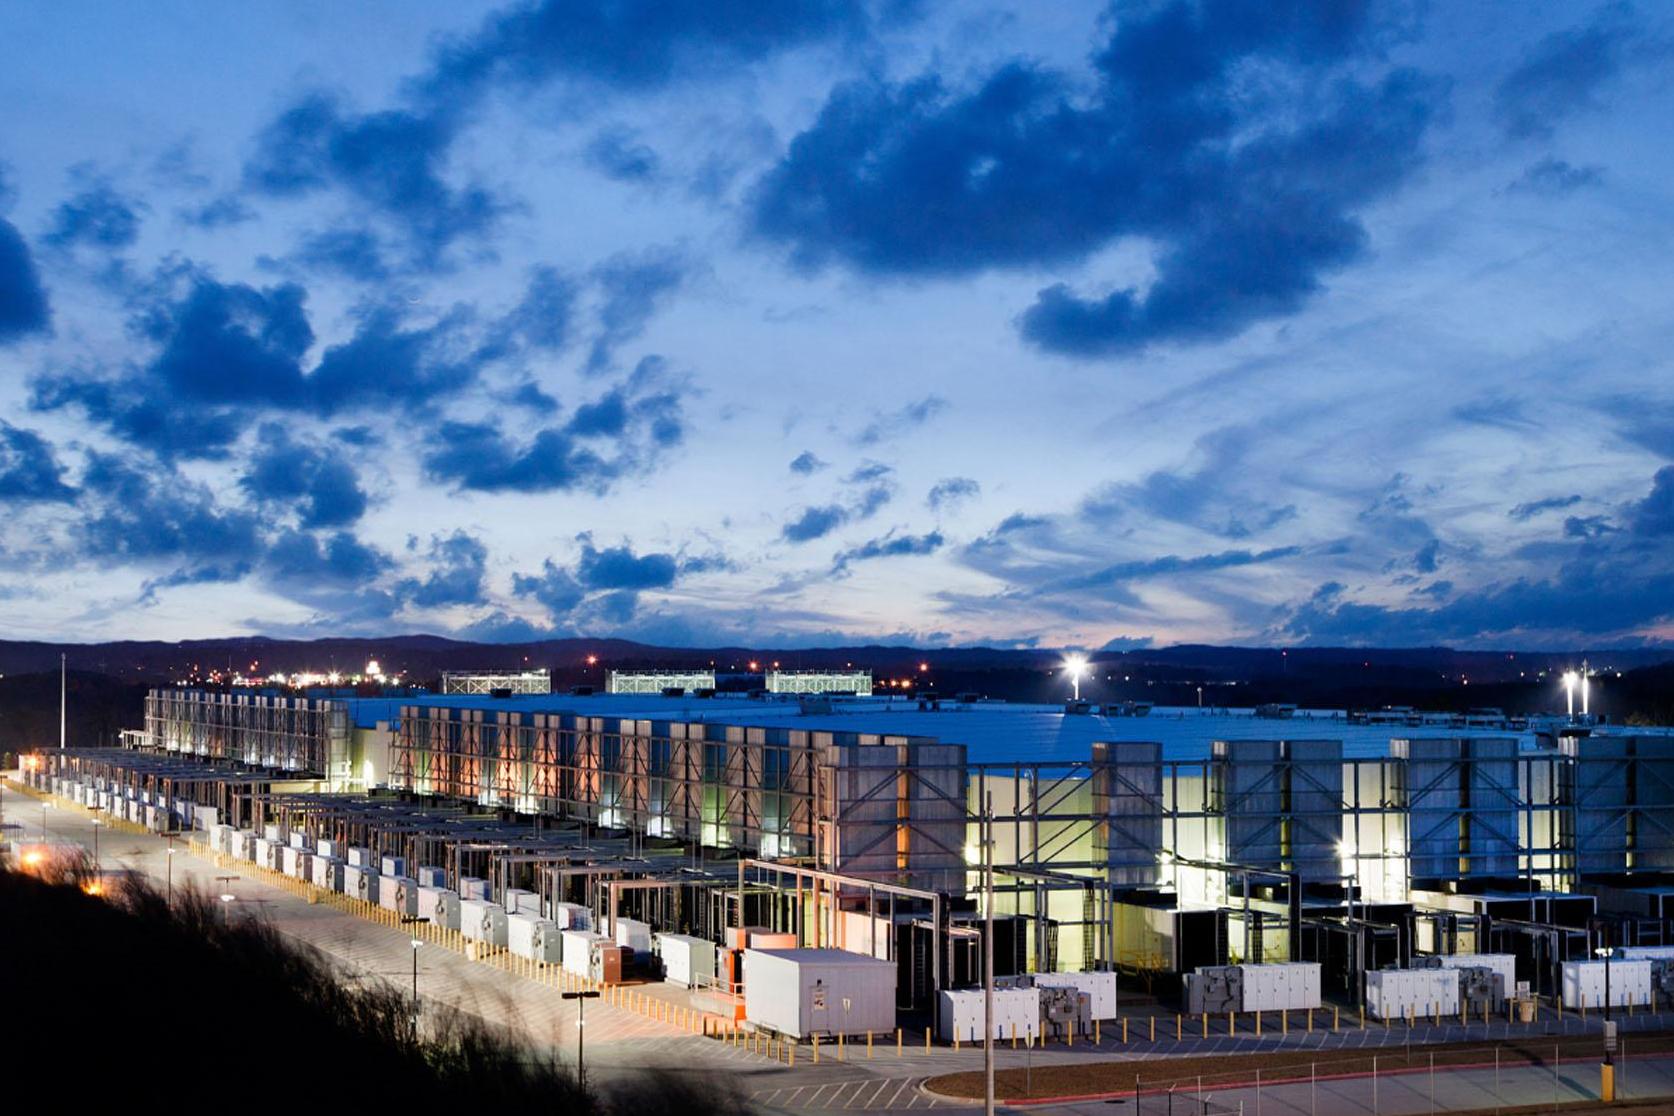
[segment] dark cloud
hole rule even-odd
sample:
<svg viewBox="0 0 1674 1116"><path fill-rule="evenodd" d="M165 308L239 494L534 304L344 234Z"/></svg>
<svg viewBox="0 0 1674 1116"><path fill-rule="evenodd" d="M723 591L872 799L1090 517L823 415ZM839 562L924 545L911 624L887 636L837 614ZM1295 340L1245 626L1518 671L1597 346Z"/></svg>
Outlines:
<svg viewBox="0 0 1674 1116"><path fill-rule="evenodd" d="M602 493L622 477L646 471L685 434L680 394L666 385L660 365L644 363L625 384L577 408L568 423L541 428L528 443L516 441L499 422L444 422L429 439L421 456L425 471L434 480L468 490L537 492L575 490Z"/></svg>
<svg viewBox="0 0 1674 1116"><path fill-rule="evenodd" d="M1582 498L1574 494L1566 496L1543 498L1514 506L1508 514L1512 520L1520 522L1527 521L1548 511L1561 510L1579 504Z"/></svg>
<svg viewBox="0 0 1674 1116"><path fill-rule="evenodd" d="M922 535L898 534L892 532L882 537L869 540L861 545L844 550L837 554L833 561L833 573L847 572L852 565L859 562L883 558L930 555L943 547L944 537L939 531L933 531Z"/></svg>
<svg viewBox="0 0 1674 1116"><path fill-rule="evenodd" d="M16 227L0 218L0 345L12 342L24 337L47 332L50 322L47 297L28 246Z"/></svg>
<svg viewBox="0 0 1674 1116"><path fill-rule="evenodd" d="M72 502L77 494L63 479L64 471L51 444L34 431L20 428L0 419L0 503L22 504L33 503Z"/></svg>
<svg viewBox="0 0 1674 1116"><path fill-rule="evenodd" d="M587 360L588 371L601 372L612 366L616 348L639 337L654 314L688 276L689 266L680 254L670 249L658 249L643 253L618 256L594 270L594 279L600 290L599 331Z"/></svg>
<svg viewBox="0 0 1674 1116"><path fill-rule="evenodd" d="M343 526L357 521L365 512L368 501L355 470L343 457L340 448L294 441L281 424L271 423L262 425L257 446L240 484L255 501L265 504L296 505L301 526L308 528Z"/></svg>
<svg viewBox="0 0 1674 1116"><path fill-rule="evenodd" d="M97 183L63 202L53 212L49 228L42 238L45 243L58 248L85 246L112 251L131 246L138 238L143 205L121 194L107 183Z"/></svg>
<svg viewBox="0 0 1674 1116"><path fill-rule="evenodd" d="M266 547L259 518L249 510L222 508L207 487L149 462L131 461L95 452L90 455L82 483L87 497L76 533L80 554L102 564L172 565L172 577L189 581L236 580L248 574L262 557Z"/></svg>
<svg viewBox="0 0 1674 1116"><path fill-rule="evenodd" d="M366 313L350 340L327 348L314 369L303 364L315 338L305 310L306 291L294 282L260 289L243 284L224 284L202 275L192 275L183 294L151 300L137 319L136 333L156 347L152 360L113 377L56 371L41 374L33 382L32 406L48 410L76 406L123 438L167 458L224 456L229 446L257 417L280 410L330 415L358 409L411 411L464 388L474 381L475 369L446 358L445 349L458 323L449 319L425 328L407 326L395 309L375 309Z"/></svg>
<svg viewBox="0 0 1674 1116"><path fill-rule="evenodd" d="M1034 595L1060 594L1087 591L1124 592L1127 583L1164 576L1210 572L1233 568L1269 563L1297 556L1301 551L1300 547L1288 546L1256 551L1239 549L1186 557L1171 554L1153 558L1130 560L1109 564L1089 572L1051 580L1032 591Z"/></svg>
<svg viewBox="0 0 1674 1116"><path fill-rule="evenodd" d="M781 538L792 543L803 543L824 537L848 521L849 512L840 505L807 506L797 517L784 524L781 530Z"/></svg>
<svg viewBox="0 0 1674 1116"><path fill-rule="evenodd" d="M894 470L891 466L875 461L866 461L854 469L849 475L844 478L844 483L855 484L864 484L882 481L893 476Z"/></svg>
<svg viewBox="0 0 1674 1116"><path fill-rule="evenodd" d="M411 250L411 264L426 269L440 267L447 250L460 238L479 237L490 231L507 207L481 186L454 187L446 178L447 161L460 123L451 112L392 110L361 115L346 110L336 96L316 91L298 98L257 136L257 151L243 169L246 188L268 196L296 197L327 187L339 188L402 231Z"/></svg>
<svg viewBox="0 0 1674 1116"><path fill-rule="evenodd" d="M1575 166L1567 161L1548 156L1528 166L1520 176L1509 185L1509 190L1551 197L1559 197L1602 184L1604 174L1603 168L1596 165Z"/></svg>
<svg viewBox="0 0 1674 1116"><path fill-rule="evenodd" d="M926 498L927 506L933 510L950 510L960 503L978 496L981 490L978 482L971 478L954 477L943 479L932 487Z"/></svg>
<svg viewBox="0 0 1674 1116"><path fill-rule="evenodd" d="M1566 538L1577 539L1587 539L1600 538L1619 530L1603 515L1585 516L1586 517L1575 516L1566 517L1563 522L1563 533Z"/></svg>
<svg viewBox="0 0 1674 1116"><path fill-rule="evenodd" d="M390 556L345 531L334 532L323 538L313 532L287 529L278 533L269 546L262 565L262 570L280 585L311 588L323 583L336 586L362 587L385 574L394 565Z"/></svg>
<svg viewBox="0 0 1674 1116"><path fill-rule="evenodd" d="M866 6L837 0L784 0L766 5L752 0L718 0L697 4L666 3L662 0L624 0L609 4L576 4L558 0L518 4L489 17L477 31L444 44L420 86L425 100L439 105L473 100L492 88L531 89L553 82L580 82L626 91L650 90L693 76L725 74L784 50L832 38L861 36L867 28Z"/></svg>
<svg viewBox="0 0 1674 1116"><path fill-rule="evenodd" d="M1674 466L1665 466L1655 473L1650 494L1632 509L1631 526L1634 534L1648 538L1658 538L1674 535Z"/></svg>
<svg viewBox="0 0 1674 1116"><path fill-rule="evenodd" d="M656 152L646 145L639 142L632 131L624 128L613 128L600 131L586 147L585 156L589 165L613 180L627 182L650 182L659 175L659 162Z"/></svg>
<svg viewBox="0 0 1674 1116"><path fill-rule="evenodd" d="M516 595L533 599L543 605L554 617L566 617L586 598L586 591L571 572L555 564L551 559L546 559L541 574L535 575L515 574L513 580L513 590Z"/></svg>
<svg viewBox="0 0 1674 1116"><path fill-rule="evenodd" d="M1518 66L1504 77L1495 90L1495 112L1508 136L1521 139L1550 137L1556 124L1569 115L1596 108L1600 91L1640 54L1644 29L1640 17L1631 4L1619 3L1604 5L1587 24L1546 36L1530 50Z"/></svg>
<svg viewBox="0 0 1674 1116"><path fill-rule="evenodd" d="M1439 564L1440 542L1436 539L1431 539L1424 544L1413 557L1412 567L1415 572L1426 575L1436 573Z"/></svg>
<svg viewBox="0 0 1674 1116"><path fill-rule="evenodd" d="M310 234L303 239L291 257L293 261L315 272L338 275L355 281L367 283L386 281L393 275L377 236L371 229L346 227Z"/></svg>
<svg viewBox="0 0 1674 1116"><path fill-rule="evenodd" d="M804 451L791 461L789 468L792 472L805 476L811 475L827 467L827 463L818 458L812 451Z"/></svg>
<svg viewBox="0 0 1674 1116"><path fill-rule="evenodd" d="M1356 212L1403 182L1420 161L1419 145L1440 98L1436 88L1410 71L1364 75L1386 33L1361 4L1176 2L1120 14L1096 64L1096 90L1086 99L1073 78L1022 61L1006 64L969 91L954 93L933 76L894 86L874 79L840 87L754 193L751 221L758 236L789 245L796 263L813 269L836 261L876 275L963 275L995 268L1035 268L1081 261L1114 240L1139 236L1158 244L1157 278L1146 293L1122 289L1086 298L1052 285L1022 318L1023 335L1042 348L1077 356L1103 356L1162 341L1224 338L1261 319L1291 313L1319 288L1322 276L1362 256L1367 239Z"/></svg>
<svg viewBox="0 0 1674 1116"><path fill-rule="evenodd" d="M449 534L432 536L428 548L430 571L424 579L408 578L397 583L396 592L399 597L422 608L482 604L485 600L487 549L483 542L460 529Z"/></svg>
<svg viewBox="0 0 1674 1116"><path fill-rule="evenodd" d="M212 231L232 227L255 219L257 213L238 196L230 194L216 198L204 203L179 209L176 215L185 224L208 231Z"/></svg>
<svg viewBox="0 0 1674 1116"><path fill-rule="evenodd" d="M948 401L938 396L930 395L906 405L895 411L878 415L860 431L855 440L861 445L866 446L874 445L905 433L922 426L947 409Z"/></svg>
<svg viewBox="0 0 1674 1116"><path fill-rule="evenodd" d="M635 555L628 545L597 550L588 539L584 544L577 568L577 580L588 590L639 590L670 588L674 583L678 572L678 564L674 555L665 553Z"/></svg>
<svg viewBox="0 0 1674 1116"><path fill-rule="evenodd" d="M523 297L517 306L502 323L531 348L550 353L562 350L570 342L577 289L576 284L552 267L539 267L533 271Z"/></svg>

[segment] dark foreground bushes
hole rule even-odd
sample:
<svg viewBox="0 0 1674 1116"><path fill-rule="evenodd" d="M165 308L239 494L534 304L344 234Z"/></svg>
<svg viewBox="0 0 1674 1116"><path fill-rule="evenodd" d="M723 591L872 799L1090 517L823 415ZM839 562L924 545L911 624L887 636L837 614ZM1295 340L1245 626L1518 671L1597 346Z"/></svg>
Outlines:
<svg viewBox="0 0 1674 1116"><path fill-rule="evenodd" d="M570 1066L466 1015L428 1008L422 1038L414 1038L410 1004L395 986L348 984L336 979L324 958L252 917L229 918L210 895L176 887L173 906L144 881L129 881L101 899L84 893L85 880L50 881L0 869L0 1051L16 1088L32 1093L36 1084L69 1104L96 1096L115 1111L150 1110L162 1103L178 1111L198 1111L197 1100L212 1100L218 1110L265 1110L302 1103L333 1111L375 1102L384 1111L495 1111L519 1103L575 1116L698 1116L745 1111L737 1093L704 1077L650 1073L583 1094Z"/></svg>

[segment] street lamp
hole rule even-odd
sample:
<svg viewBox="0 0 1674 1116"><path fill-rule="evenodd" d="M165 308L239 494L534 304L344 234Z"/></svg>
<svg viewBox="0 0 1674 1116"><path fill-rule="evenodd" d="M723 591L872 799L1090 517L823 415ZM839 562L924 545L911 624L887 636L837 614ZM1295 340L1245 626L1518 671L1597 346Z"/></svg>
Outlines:
<svg viewBox="0 0 1674 1116"><path fill-rule="evenodd" d="M578 1051L577 1073L579 1088L585 1093L584 1047L584 1007L586 1000L598 998L600 994L595 990L580 990L560 993L563 1000L576 1000L578 1011L577 1031Z"/></svg>
<svg viewBox="0 0 1674 1116"><path fill-rule="evenodd" d="M1079 682L1088 670L1088 663L1086 657L1079 655L1071 655L1064 660L1063 667L1069 675L1072 682L1072 700L1079 701Z"/></svg>
<svg viewBox="0 0 1674 1116"><path fill-rule="evenodd" d="M1611 985L1610 964L1614 951L1613 947L1599 947L1594 950L1594 955L1604 960L1605 970L1604 1016L1607 1028L1611 1018ZM1610 1054L1607 1046L1606 1064L1610 1064Z"/></svg>
<svg viewBox="0 0 1674 1116"><path fill-rule="evenodd" d="M168 846L166 856L166 902L172 907L172 864L176 851L174 847L175 834L167 834Z"/></svg>
<svg viewBox="0 0 1674 1116"><path fill-rule="evenodd" d="M98 819L93 817L91 824L93 832L94 852L94 876L96 886L100 885L102 880L101 863L99 849L99 831L104 824Z"/></svg>

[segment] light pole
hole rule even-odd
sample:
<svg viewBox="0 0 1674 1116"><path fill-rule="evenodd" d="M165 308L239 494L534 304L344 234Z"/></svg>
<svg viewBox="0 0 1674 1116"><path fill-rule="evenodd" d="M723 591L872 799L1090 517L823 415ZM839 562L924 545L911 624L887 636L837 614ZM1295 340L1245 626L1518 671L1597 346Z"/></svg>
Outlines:
<svg viewBox="0 0 1674 1116"><path fill-rule="evenodd" d="M986 793L983 816L984 910L983 982L984 994L984 1092L985 1116L995 1116L995 1076L993 1034L994 1029L993 1012L994 974L993 949L994 944L993 921L993 873L994 851L992 837L993 816L992 791Z"/></svg>
<svg viewBox="0 0 1674 1116"><path fill-rule="evenodd" d="M96 890L102 890L102 879L101 862L99 848L99 832L103 824L98 818L92 818L91 823L93 832L94 854L94 885Z"/></svg>
<svg viewBox="0 0 1674 1116"><path fill-rule="evenodd" d="M592 990L580 990L561 993L561 998L567 1000L576 1000L578 1012L577 1030L578 1050L577 1076L580 1089L585 1094L584 1043L584 1008L586 1000L599 997L599 992Z"/></svg>
<svg viewBox="0 0 1674 1116"><path fill-rule="evenodd" d="M166 902L172 907L172 865L176 850L174 846L175 835L170 833L167 837L168 845L166 855Z"/></svg>
<svg viewBox="0 0 1674 1116"><path fill-rule="evenodd" d="M418 959L419 949L422 943L419 939L414 938L410 940L412 962L412 984L411 988L412 1006L412 1040L417 1043L420 1014L418 988Z"/></svg>
<svg viewBox="0 0 1674 1116"><path fill-rule="evenodd" d="M223 916L223 927L230 926L230 904L236 900L236 896L231 893L224 893L219 896L222 904Z"/></svg>
<svg viewBox="0 0 1674 1116"><path fill-rule="evenodd" d="M1605 1010L1604 1033L1604 1058L1601 1068L1601 1100L1608 1102L1615 1101L1614 1060L1615 1035L1613 1023L1610 1016L1611 1010L1611 996L1610 963L1614 950L1610 947L1599 947L1594 950L1595 955L1603 959L1605 967Z"/></svg>
<svg viewBox="0 0 1674 1116"><path fill-rule="evenodd" d="M1610 947L1599 947L1594 950L1595 956L1603 958L1605 969L1604 1017L1607 1029L1611 1019L1611 974L1610 963L1614 950ZM1610 1056L1607 1047L1606 1064L1610 1063Z"/></svg>

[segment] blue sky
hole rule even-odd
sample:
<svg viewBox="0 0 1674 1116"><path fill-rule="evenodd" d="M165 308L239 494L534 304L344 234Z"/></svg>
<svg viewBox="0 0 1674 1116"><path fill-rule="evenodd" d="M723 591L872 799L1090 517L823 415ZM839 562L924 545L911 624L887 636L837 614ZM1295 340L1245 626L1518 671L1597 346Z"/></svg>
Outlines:
<svg viewBox="0 0 1674 1116"><path fill-rule="evenodd" d="M79 639L433 632L494 639L610 634L659 642L812 645L863 640L1127 647L1178 642L1495 646L1627 645L1674 640L1674 377L1670 377L1674 18L1654 4L1052 3L915 2L303 3L14 3L0 48L0 636Z"/></svg>

